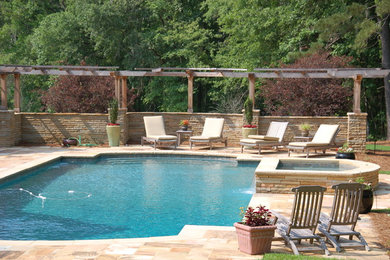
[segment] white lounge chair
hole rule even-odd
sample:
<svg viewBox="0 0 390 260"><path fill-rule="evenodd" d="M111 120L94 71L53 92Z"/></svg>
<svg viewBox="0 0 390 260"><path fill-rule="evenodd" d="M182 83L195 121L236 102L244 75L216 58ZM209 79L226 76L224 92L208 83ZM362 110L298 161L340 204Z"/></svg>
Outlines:
<svg viewBox="0 0 390 260"><path fill-rule="evenodd" d="M227 147L227 139L222 136L224 124L224 119L222 118L206 118L202 133L200 136L192 136L189 141L190 143L190 147L192 150L192 145L196 143L207 143L209 146L211 151L212 147L212 143L215 142L223 142Z"/></svg>
<svg viewBox="0 0 390 260"><path fill-rule="evenodd" d="M335 125L321 124L313 138L311 142L291 142L285 147L288 148L288 156L290 156L290 150L301 150L306 151L306 158L308 158L310 150L322 150L325 154L326 149L338 147L335 140L337 135L339 131L339 125Z"/></svg>
<svg viewBox="0 0 390 260"><path fill-rule="evenodd" d="M146 133L146 138L144 135L141 139L141 144L143 147L144 141L149 142L154 144L154 148L155 150L157 145L165 144L174 143L174 147L176 150L177 144L177 136L170 135L166 135L163 118L162 116L145 116L144 118L144 122Z"/></svg>
<svg viewBox="0 0 390 260"><path fill-rule="evenodd" d="M288 122L271 122L267 131L266 135L249 135L247 139L241 139L240 141L241 149L241 153L243 153L244 146L254 147L258 146L259 155L261 152L261 148L264 147L276 147L284 145L283 140L288 124Z"/></svg>

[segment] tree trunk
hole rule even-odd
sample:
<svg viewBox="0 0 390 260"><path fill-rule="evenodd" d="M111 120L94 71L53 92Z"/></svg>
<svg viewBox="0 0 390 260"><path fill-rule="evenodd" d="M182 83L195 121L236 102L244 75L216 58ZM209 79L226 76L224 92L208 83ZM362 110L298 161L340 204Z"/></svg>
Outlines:
<svg viewBox="0 0 390 260"><path fill-rule="evenodd" d="M381 30L381 36L382 58L382 68L386 69L390 69L390 26L389 28L390 15L388 15L383 24ZM387 132L387 140L390 140L390 81L390 74L384 78L385 96L386 110Z"/></svg>

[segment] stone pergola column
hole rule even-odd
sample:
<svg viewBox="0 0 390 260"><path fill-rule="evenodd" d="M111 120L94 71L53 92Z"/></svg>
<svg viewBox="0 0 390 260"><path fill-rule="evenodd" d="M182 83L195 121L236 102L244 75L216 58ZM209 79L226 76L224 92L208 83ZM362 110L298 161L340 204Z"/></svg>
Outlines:
<svg viewBox="0 0 390 260"><path fill-rule="evenodd" d="M354 79L354 83L353 100L353 112L356 113L361 113L360 105L361 103L361 83L363 78L362 75L356 75L352 78Z"/></svg>
<svg viewBox="0 0 390 260"><path fill-rule="evenodd" d="M189 113L193 113L193 85L194 77L192 73L192 71L188 70L185 72L187 73L188 85L188 107L187 112Z"/></svg>
<svg viewBox="0 0 390 260"><path fill-rule="evenodd" d="M367 113L363 113L359 112L361 113L347 113L348 119L347 140L348 144L357 152L365 152L366 150L367 126Z"/></svg>
<svg viewBox="0 0 390 260"><path fill-rule="evenodd" d="M14 94L14 110L15 112L19 112L21 111L20 106L21 108L21 99L20 82L20 74L14 74L15 85Z"/></svg>
<svg viewBox="0 0 390 260"><path fill-rule="evenodd" d="M7 75L5 74L1 74L0 77L0 85L1 103L0 110L6 110L8 109L7 100L7 92L6 77Z"/></svg>

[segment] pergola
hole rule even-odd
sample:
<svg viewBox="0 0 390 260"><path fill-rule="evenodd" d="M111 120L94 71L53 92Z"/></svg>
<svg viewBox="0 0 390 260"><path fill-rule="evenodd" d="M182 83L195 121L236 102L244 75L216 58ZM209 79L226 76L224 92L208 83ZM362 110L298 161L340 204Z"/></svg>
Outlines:
<svg viewBox="0 0 390 260"><path fill-rule="evenodd" d="M255 96L255 82L257 78L293 78L300 79L321 78L325 79L336 78L350 78L354 80L354 84L353 113L361 113L360 107L361 89L361 82L363 78L384 78L390 73L390 69L372 68L321 68L317 69L307 68L294 69L280 68L257 68L251 73L247 69L227 68L176 68L172 67L150 68L137 68L133 71L125 70L116 70L120 67L84 66L39 66L17 65L0 65L1 108L2 109L7 109L7 93L6 76L10 74L14 76L15 83L14 100L14 110L20 113L20 75L48 75L71 76L106 76L113 77L115 81L115 95L119 102L120 108L126 108L127 100L127 77L186 77L188 81L188 112L193 113L193 90L195 77L205 77L248 78L249 84L249 96L254 102Z"/></svg>

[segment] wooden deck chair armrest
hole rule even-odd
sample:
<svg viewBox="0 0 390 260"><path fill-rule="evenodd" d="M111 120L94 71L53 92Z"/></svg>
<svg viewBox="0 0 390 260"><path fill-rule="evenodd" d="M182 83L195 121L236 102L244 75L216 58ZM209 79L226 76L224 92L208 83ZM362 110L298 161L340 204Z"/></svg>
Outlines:
<svg viewBox="0 0 390 260"><path fill-rule="evenodd" d="M275 225L277 222L279 220L284 223L288 224L291 222L288 219L279 213L275 211L270 211L271 213L275 218L273 221L273 225Z"/></svg>

